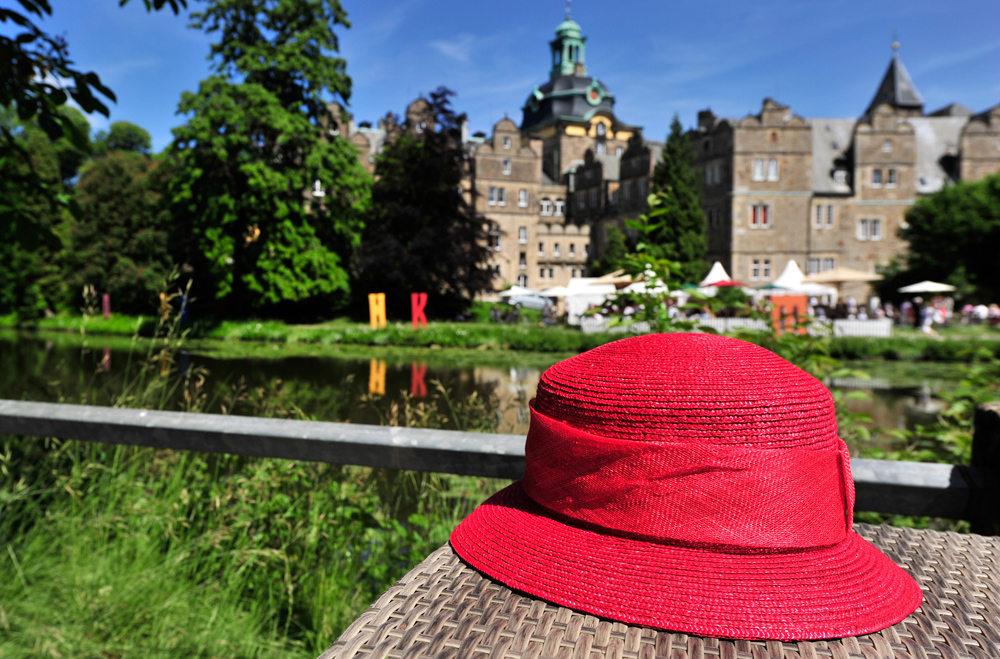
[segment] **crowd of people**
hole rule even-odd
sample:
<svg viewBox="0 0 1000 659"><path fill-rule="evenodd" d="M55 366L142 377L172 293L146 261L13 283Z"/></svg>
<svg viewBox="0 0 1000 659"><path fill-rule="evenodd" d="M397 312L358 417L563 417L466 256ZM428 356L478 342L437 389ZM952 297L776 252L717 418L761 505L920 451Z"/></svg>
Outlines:
<svg viewBox="0 0 1000 659"><path fill-rule="evenodd" d="M854 319L861 320L889 318L898 326L911 326L928 334L936 333L935 328L956 324L969 325L1000 325L1000 304L967 304L956 310L955 298L944 296L938 296L925 300L921 296L902 302L898 307L890 302L882 304L877 297L870 298L868 305L858 305L852 296L833 307L821 305L814 297L809 301L815 317L822 319Z"/></svg>

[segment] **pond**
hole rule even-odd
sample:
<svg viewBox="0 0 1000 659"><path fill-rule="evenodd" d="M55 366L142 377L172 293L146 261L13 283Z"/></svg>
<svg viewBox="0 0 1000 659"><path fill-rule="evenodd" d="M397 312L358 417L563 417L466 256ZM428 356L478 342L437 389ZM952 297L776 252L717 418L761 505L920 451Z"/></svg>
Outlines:
<svg viewBox="0 0 1000 659"><path fill-rule="evenodd" d="M142 406L269 416L300 413L319 420L378 424L393 406L436 399L443 406L439 385L454 402L474 394L488 401L496 431L525 434L528 423L528 401L534 396L539 377L548 366L570 355L491 351L334 347L297 345L190 343L184 350L162 355L157 343L114 337L0 331L0 398L111 405L126 397L140 395L153 370L171 374L165 386L155 390ZM848 366L870 373L871 379L841 379L828 384L839 388L872 392L868 398L848 401L852 411L866 413L882 428L905 428L929 421L942 404L933 394L953 384L957 371L953 365L882 362L854 362Z"/></svg>

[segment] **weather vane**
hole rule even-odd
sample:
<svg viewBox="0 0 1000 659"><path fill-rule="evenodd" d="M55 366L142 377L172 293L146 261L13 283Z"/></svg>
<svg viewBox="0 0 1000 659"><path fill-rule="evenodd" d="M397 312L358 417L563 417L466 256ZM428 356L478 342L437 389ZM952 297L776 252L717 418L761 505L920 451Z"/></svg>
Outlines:
<svg viewBox="0 0 1000 659"><path fill-rule="evenodd" d="M565 13L566 20L571 20L571 0L566 0L566 4Z"/></svg>

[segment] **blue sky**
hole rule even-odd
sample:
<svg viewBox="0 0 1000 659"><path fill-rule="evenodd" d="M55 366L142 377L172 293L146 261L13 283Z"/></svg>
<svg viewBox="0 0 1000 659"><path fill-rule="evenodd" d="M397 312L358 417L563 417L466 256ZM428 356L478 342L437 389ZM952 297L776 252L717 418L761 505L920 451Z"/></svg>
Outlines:
<svg viewBox="0 0 1000 659"><path fill-rule="evenodd" d="M601 79L616 97L616 113L623 122L643 125L648 139L663 139L675 111L686 127L695 124L697 111L710 106L717 115L738 117L757 112L765 96L775 97L804 117L853 117L865 110L889 62L894 32L902 44L900 53L930 111L956 101L979 112L1000 102L1000 3L996 0L945 1L941 0L759 0L754 2L631 0L574 0L571 12L586 36L589 73ZM520 108L532 87L548 79L548 43L564 13L564 0L342 0L353 26L340 32L341 50L354 83L350 109L356 121L375 121L389 110L401 114L412 99L443 84L457 92L455 108L468 114L473 131L491 132L492 125L506 114L520 122ZM119 97L110 118L138 123L152 133L155 151L166 147L171 138L170 129L185 121L175 112L180 96L209 74L209 36L187 27L188 19L167 10L147 15L140 0L119 9L117 0L52 0L53 16L42 23L45 30L67 36L71 55L80 69L96 71ZM93 116L94 128L106 127L110 120Z"/></svg>

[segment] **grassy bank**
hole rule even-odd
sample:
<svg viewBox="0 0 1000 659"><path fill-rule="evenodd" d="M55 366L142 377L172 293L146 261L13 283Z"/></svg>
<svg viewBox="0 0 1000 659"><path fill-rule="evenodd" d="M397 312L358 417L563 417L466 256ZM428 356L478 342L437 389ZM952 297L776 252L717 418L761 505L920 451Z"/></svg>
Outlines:
<svg viewBox="0 0 1000 659"><path fill-rule="evenodd" d="M196 322L186 327L189 339L199 340L191 346L207 351L234 352L221 346L243 344L256 353L255 345L305 346L298 351L307 355L328 346L353 346L479 350L488 351L495 350L575 354L623 337L620 333L583 334L579 329L562 326L542 327L535 321L512 325L483 322L432 322L425 328L414 330L409 324L393 323L383 330L373 330L367 325L342 319L315 325L291 325L276 321L225 321L217 323ZM948 362L967 362L989 354L1000 359L1000 329L983 327L958 327L943 331L941 337L930 337L906 328L899 329L892 338L868 338L840 337L831 339L828 344L831 357L846 360L873 359ZM151 336L156 332L157 320L152 317L113 316L107 320L102 318L58 315L39 321L37 329L95 335ZM0 317L0 327L13 325L13 317ZM753 334L741 334L740 338L758 342Z"/></svg>

